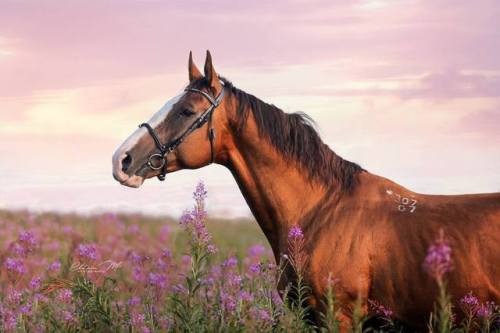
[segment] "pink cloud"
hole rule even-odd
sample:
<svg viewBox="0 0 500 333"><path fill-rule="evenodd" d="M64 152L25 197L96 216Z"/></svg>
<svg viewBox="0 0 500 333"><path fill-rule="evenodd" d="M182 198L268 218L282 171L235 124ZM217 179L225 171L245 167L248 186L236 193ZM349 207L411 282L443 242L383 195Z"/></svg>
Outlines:
<svg viewBox="0 0 500 333"><path fill-rule="evenodd" d="M16 40L16 62L0 62L0 68L4 79L0 81L0 93L4 95L27 94L34 90L81 86L114 79L182 71L178 64L185 62L188 50L193 49L200 58L206 48L212 49L217 63L227 67L252 68L281 67L285 65L335 61L342 58L356 59L350 70L365 73L354 64L381 59L389 62L392 69L382 69L395 74L433 72L449 67L461 69L497 69L500 56L500 40L495 33L497 25L495 18L500 10L499 2L483 2L479 3L443 1L432 3L409 1L400 3L388 2L380 8L371 10L360 1L351 3L326 1L296 2L259 2L247 3L229 1L215 2L197 1L191 2L129 1L93 2L83 1L69 2L43 1L4 2L0 11L0 29L6 38Z"/></svg>
<svg viewBox="0 0 500 333"><path fill-rule="evenodd" d="M464 116L460 121L456 129L460 133L479 133L483 135L488 142L493 143L500 144L500 106L495 109L483 110L469 113Z"/></svg>
<svg viewBox="0 0 500 333"><path fill-rule="evenodd" d="M460 98L500 98L500 73L490 74L471 74L462 72L455 69L448 69L430 73L421 77L407 78L403 77L385 78L378 80L368 80L363 82L372 87L358 89L342 88L336 88L326 89L319 87L313 87L306 91L322 95L343 96L394 96L405 99L423 98L426 99L438 99L442 100ZM391 84L388 89L382 86L387 83ZM406 84L410 83L410 87Z"/></svg>

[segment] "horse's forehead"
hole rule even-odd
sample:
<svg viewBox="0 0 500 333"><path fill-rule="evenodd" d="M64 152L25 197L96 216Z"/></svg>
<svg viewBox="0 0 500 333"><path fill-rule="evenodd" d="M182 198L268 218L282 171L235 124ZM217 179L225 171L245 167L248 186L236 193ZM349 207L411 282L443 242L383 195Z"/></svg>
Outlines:
<svg viewBox="0 0 500 333"><path fill-rule="evenodd" d="M149 135L147 131L144 127L140 127L135 130L118 148L115 152L114 158L119 158L125 153L129 151L134 148L136 144L140 141L140 139L146 135ZM155 129L166 117L173 107L182 97L184 94L183 92L167 101L161 109L155 113L152 117L148 122Z"/></svg>
<svg viewBox="0 0 500 333"><path fill-rule="evenodd" d="M152 117L148 122L153 128L157 127L166 117L176 103L183 97L184 93L182 93L167 101L161 109L155 113Z"/></svg>

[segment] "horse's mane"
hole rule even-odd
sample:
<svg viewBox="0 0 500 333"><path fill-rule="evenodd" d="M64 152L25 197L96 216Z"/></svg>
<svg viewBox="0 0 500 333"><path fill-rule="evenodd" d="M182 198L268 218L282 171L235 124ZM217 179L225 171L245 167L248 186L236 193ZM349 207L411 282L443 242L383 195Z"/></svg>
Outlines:
<svg viewBox="0 0 500 333"><path fill-rule="evenodd" d="M309 116L302 112L286 113L274 105L266 103L258 98L237 88L227 79L220 77L227 91L232 93L239 103L237 112L238 116L236 129L239 133L245 128L250 111L255 120L260 135L266 138L278 152L291 161L295 161L310 177L321 181L328 185L338 183L342 191L350 191L356 186L356 175L363 170L358 164L345 160L332 151L321 139L315 128L315 123ZM194 82L191 86L202 84Z"/></svg>

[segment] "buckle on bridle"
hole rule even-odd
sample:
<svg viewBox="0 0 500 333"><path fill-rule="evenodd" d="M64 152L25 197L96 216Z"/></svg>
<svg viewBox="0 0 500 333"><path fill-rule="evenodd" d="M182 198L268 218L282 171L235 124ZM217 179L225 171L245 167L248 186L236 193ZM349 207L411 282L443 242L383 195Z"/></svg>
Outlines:
<svg viewBox="0 0 500 333"><path fill-rule="evenodd" d="M163 168L166 162L165 157L166 154L161 154L155 153L157 154L152 154L148 159L147 165L152 169L155 170L159 170ZM158 161L160 161L159 165L153 162L155 158L158 158Z"/></svg>

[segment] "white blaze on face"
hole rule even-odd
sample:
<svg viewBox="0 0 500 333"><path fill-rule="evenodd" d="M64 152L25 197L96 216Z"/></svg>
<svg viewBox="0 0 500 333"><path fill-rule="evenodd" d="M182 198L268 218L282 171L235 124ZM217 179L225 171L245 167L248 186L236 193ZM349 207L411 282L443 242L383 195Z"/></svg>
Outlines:
<svg viewBox="0 0 500 333"><path fill-rule="evenodd" d="M121 172L121 162L126 155L139 141L144 135L150 135L146 128L142 127L137 129L118 147L113 156L113 169L115 174ZM166 103L159 111L155 113L151 119L148 122L152 128L156 129L166 118L168 114L172 109L175 103L179 101L184 94L185 93L181 93L168 101Z"/></svg>
<svg viewBox="0 0 500 333"><path fill-rule="evenodd" d="M168 114L172 109L175 104L181 99L184 94L185 93L181 93L168 101L166 103L159 111L155 113L151 119L148 122L152 128L155 128L164 121Z"/></svg>

